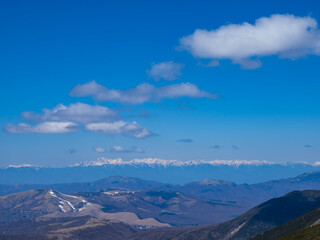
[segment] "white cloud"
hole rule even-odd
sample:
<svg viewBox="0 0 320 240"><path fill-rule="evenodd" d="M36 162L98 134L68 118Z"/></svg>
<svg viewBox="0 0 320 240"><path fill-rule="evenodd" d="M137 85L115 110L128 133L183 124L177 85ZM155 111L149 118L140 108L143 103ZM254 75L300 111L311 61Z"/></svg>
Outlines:
<svg viewBox="0 0 320 240"><path fill-rule="evenodd" d="M155 64L152 64L152 66L150 70L147 70L148 75L156 81L158 81L162 79L169 81L172 81L178 79L181 75L181 70L183 66L183 64L172 62L174 61L170 61L166 62L163 62Z"/></svg>
<svg viewBox="0 0 320 240"><path fill-rule="evenodd" d="M143 83L139 85L135 88L126 90L111 90L93 81L90 82L85 84L80 84L74 87L70 92L70 96L78 97L82 97L89 96L99 101L109 101L126 103L131 104L141 104L150 101L160 101L161 99L172 98L190 97L191 98L217 98L217 95L210 93L200 89L195 85L191 83L186 83L174 84L161 87L156 87L152 85L147 83Z"/></svg>
<svg viewBox="0 0 320 240"><path fill-rule="evenodd" d="M109 152L112 153L143 153L146 152L142 149L137 147L134 147L130 149L126 149L120 146L112 146Z"/></svg>
<svg viewBox="0 0 320 240"><path fill-rule="evenodd" d="M135 138L145 138L153 135L151 132L144 127L140 125L136 122L135 121L131 122L119 121L115 121L117 122L107 123L90 123L86 125L85 124L85 129L89 131L107 134L108 135L116 135L120 134L134 137Z"/></svg>
<svg viewBox="0 0 320 240"><path fill-rule="evenodd" d="M112 146L109 152L111 153L115 153L124 152L125 150L123 147L119 146Z"/></svg>
<svg viewBox="0 0 320 240"><path fill-rule="evenodd" d="M43 122L36 125L31 125L23 123L16 124L16 125L12 124L8 124L4 126L4 131L11 133L69 133L77 131L77 124L72 122Z"/></svg>
<svg viewBox="0 0 320 240"><path fill-rule="evenodd" d="M146 128L140 125L136 122L114 121L116 122L106 122L88 123L84 126L86 130L99 133L103 133L107 135L122 135L129 136L140 139L152 136L154 134ZM47 122L42 122L36 125L32 125L24 123L12 124L8 124L3 127L3 130L9 133L67 133L76 132L79 128L79 124L72 122L53 122L45 121ZM100 150L96 148L95 150Z"/></svg>
<svg viewBox="0 0 320 240"><path fill-rule="evenodd" d="M136 138L145 138L153 135L149 130L135 122L116 121L113 119L118 118L118 113L106 107L95 105L96 106L80 103L67 105L60 104L52 109L43 109L43 113L39 114L32 112L23 112L22 115L26 120L41 122L37 124L33 124L19 123L15 125L13 124L8 124L3 127L3 130L10 133L64 133L75 132L81 128L84 128L89 131L96 132L100 132L109 135L117 135L119 134L129 136ZM96 151L103 150L97 148Z"/></svg>
<svg viewBox="0 0 320 240"><path fill-rule="evenodd" d="M68 106L61 104L58 105L52 109L43 109L43 114L36 114L33 112L26 111L22 113L23 118L27 120L34 121L41 121L39 122L48 121L70 121L81 122L88 123L86 122L110 121L114 120L118 118L118 113L115 111L103 106L95 105L90 105L78 102L79 103L71 104Z"/></svg>
<svg viewBox="0 0 320 240"><path fill-rule="evenodd" d="M95 147L92 149L96 152L100 153L104 153L105 151L105 149L101 147Z"/></svg>
<svg viewBox="0 0 320 240"><path fill-rule="evenodd" d="M242 65L243 68L256 68L261 66L261 62L257 58L265 56L276 55L282 58L295 58L311 54L320 55L320 32L316 20L310 17L299 17L292 15L273 15L269 17L263 17L256 20L255 25L245 22L241 24L232 24L226 25L214 30L204 30L198 29L192 34L180 39L180 47L190 52L195 57L200 58L213 59L212 65L216 66L219 65L219 60L226 59L230 59L233 63Z"/></svg>
<svg viewBox="0 0 320 240"><path fill-rule="evenodd" d="M183 83L179 84L174 84L165 86L158 89L158 97L161 98L178 98L182 97L201 98L216 98L217 96L199 89L196 85L189 83Z"/></svg>

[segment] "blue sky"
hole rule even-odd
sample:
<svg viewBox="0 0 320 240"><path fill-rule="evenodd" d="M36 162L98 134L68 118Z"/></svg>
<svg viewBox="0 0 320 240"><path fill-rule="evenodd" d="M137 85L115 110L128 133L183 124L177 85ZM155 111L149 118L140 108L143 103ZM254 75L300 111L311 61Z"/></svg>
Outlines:
<svg viewBox="0 0 320 240"><path fill-rule="evenodd" d="M27 163L39 165L62 166L86 160L90 161L100 157L131 159L149 157L180 160L221 159L265 160L282 162L289 161L318 161L320 152L319 65L320 34L316 21L320 22L320 5L315 1L299 1L84 1L2 1L0 9L1 26L0 91L1 104L0 123L3 129L0 134L0 165ZM143 90L127 91L140 85ZM254 35L254 41L250 42L250 34ZM254 21L263 18L260 23ZM42 109L48 109L45 115Z"/></svg>

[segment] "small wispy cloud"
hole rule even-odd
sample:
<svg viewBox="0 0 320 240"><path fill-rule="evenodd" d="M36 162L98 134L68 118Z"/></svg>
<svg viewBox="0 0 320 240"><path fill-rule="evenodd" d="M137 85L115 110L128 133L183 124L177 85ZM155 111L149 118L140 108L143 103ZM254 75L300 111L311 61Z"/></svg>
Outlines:
<svg viewBox="0 0 320 240"><path fill-rule="evenodd" d="M181 75L181 69L182 69L184 65L179 63L176 63L172 61L168 61L166 62L162 62L154 64L152 64L152 66L150 70L147 70L147 74L156 81L158 81L162 79L169 81L172 81L178 79Z"/></svg>
<svg viewBox="0 0 320 240"><path fill-rule="evenodd" d="M73 154L77 152L77 150L72 148L70 148L66 150L65 153L69 154Z"/></svg>
<svg viewBox="0 0 320 240"><path fill-rule="evenodd" d="M220 149L222 147L219 145L215 145L211 147L214 149Z"/></svg>
<svg viewBox="0 0 320 240"><path fill-rule="evenodd" d="M312 148L312 146L308 144L304 145L305 148Z"/></svg>
<svg viewBox="0 0 320 240"><path fill-rule="evenodd" d="M93 147L93 150L98 153L105 153L106 152L104 148L97 146L98 147Z"/></svg>
<svg viewBox="0 0 320 240"><path fill-rule="evenodd" d="M193 139L189 138L186 138L182 139L178 139L177 142L190 143L194 142L193 141Z"/></svg>
<svg viewBox="0 0 320 240"><path fill-rule="evenodd" d="M110 150L108 151L111 153L144 153L146 152L142 149L137 147L133 147L130 149L126 149L120 146L112 146Z"/></svg>
<svg viewBox="0 0 320 240"><path fill-rule="evenodd" d="M230 146L235 150L238 150L240 148L238 146L234 145Z"/></svg>
<svg viewBox="0 0 320 240"><path fill-rule="evenodd" d="M77 131L78 125L77 123L69 122L44 122L34 125L32 125L24 123L12 124L8 124L3 127L3 130L9 133L69 133Z"/></svg>

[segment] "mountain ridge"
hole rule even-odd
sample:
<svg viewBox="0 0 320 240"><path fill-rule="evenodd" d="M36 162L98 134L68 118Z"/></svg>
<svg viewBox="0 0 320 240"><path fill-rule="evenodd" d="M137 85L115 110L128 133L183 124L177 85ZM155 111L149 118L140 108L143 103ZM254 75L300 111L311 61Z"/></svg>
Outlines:
<svg viewBox="0 0 320 240"><path fill-rule="evenodd" d="M278 198L271 199L251 209L242 215L224 223L192 229L179 230L178 232L172 234L172 238L167 238L173 240L189 240L194 239L201 240L205 240L209 239L214 240L247 240L252 238L263 232L267 231L275 227L279 226L312 210L320 206L320 191L308 190L310 191L295 191ZM157 231L157 239L161 239L161 235L166 236L171 230L166 231ZM147 237L143 238L143 234L139 234L140 239L149 239Z"/></svg>
<svg viewBox="0 0 320 240"><path fill-rule="evenodd" d="M110 161L102 161L98 163L72 166L60 168L43 167L24 165L5 168L0 168L0 184L34 184L40 182L46 184L62 183L83 182L94 181L106 177L117 175L140 178L148 180L172 184L185 184L191 182L201 181L206 178L213 179L221 179L234 182L238 184L245 183L252 184L276 179L293 177L306 172L319 171L320 165L304 163L294 163L282 164L259 161L206 161L178 162L174 160L170 161L153 159L147 161L143 160L127 161L118 159Z"/></svg>
<svg viewBox="0 0 320 240"><path fill-rule="evenodd" d="M202 240L246 240L250 239L255 240L272 240L277 239L280 235L285 234L281 239L302 239L293 236L306 236L306 233L300 231L302 227L308 226L302 229L308 233L314 229L320 230L319 225L314 225L319 221L320 213L320 191L307 190L309 191L294 191L278 198L271 199L251 209L242 215L224 223L199 227L172 229L150 229L143 231L120 222L101 219L97 219L91 216L78 216L74 218L67 217L61 218L54 216L51 218L26 219L18 222L8 222L0 225L0 237L5 240L18 239L49 239L54 236L60 236L60 239L75 239L79 240L96 239L109 239L105 236L113 236L112 234L122 231L122 239L133 240L144 240L151 239L158 240L162 239L179 240L189 240L193 239ZM270 234L276 229L283 228L293 223L298 223L298 228L294 227L290 229L294 233L281 232L279 236L273 234L271 239ZM51 195L49 189L44 193ZM311 226L311 230L308 227Z"/></svg>
<svg viewBox="0 0 320 240"><path fill-rule="evenodd" d="M299 175L293 178L282 179L269 181L256 184L237 184L231 181L219 180L205 179L199 182L193 182L181 185L165 184L158 182L129 177L117 176L109 177L91 182L76 183L54 184L44 184L40 185L26 184L4 185L0 185L0 195L2 195L34 189L39 189L50 188L66 194L77 192L89 192L119 190L148 190L167 191L180 192L189 196L194 196L199 199L219 201L236 203L236 204L248 209L271 198L278 197L295 190L307 190L309 189L320 190L320 172L312 172Z"/></svg>
<svg viewBox="0 0 320 240"><path fill-rule="evenodd" d="M285 163L262 160L209 160L191 160L187 161L173 160L169 160L158 158L144 158L140 159L136 158L131 160L123 160L122 158L118 158L114 159L110 158L101 157L96 160L92 161L85 161L69 165L68 167L88 167L93 166L116 165L136 165L161 166L166 167L173 166L180 167L184 166L201 165L207 165L218 166L225 165L237 167L244 165L254 166L273 165L291 166L296 165L308 165L317 167L320 166L320 161L312 163L304 162L283 162ZM21 168L25 167L38 168L53 168L51 167L41 166L29 164L21 164L17 165L10 165L0 168L4 169L11 168Z"/></svg>

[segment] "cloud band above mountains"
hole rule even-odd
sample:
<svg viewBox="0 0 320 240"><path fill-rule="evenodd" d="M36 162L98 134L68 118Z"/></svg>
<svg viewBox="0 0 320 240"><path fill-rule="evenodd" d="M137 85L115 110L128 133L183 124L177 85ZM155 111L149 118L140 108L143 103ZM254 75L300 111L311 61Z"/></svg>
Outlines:
<svg viewBox="0 0 320 240"><path fill-rule="evenodd" d="M119 117L117 112L106 107L97 105L91 105L78 102L78 103L71 104L68 106L62 104L58 104L57 106L52 109L43 109L43 114L35 114L34 112L26 111L22 113L22 117L27 120L32 121L73 121L85 123L92 122L108 121L112 121L118 119Z"/></svg>
<svg viewBox="0 0 320 240"><path fill-rule="evenodd" d="M62 104L58 105L52 109L44 108L41 114L35 114L37 113L27 111L22 113L22 116L25 120L38 123L26 124L27 123L8 124L3 127L3 130L9 133L70 133L75 132L82 128L82 129L93 132L106 134L107 135L120 135L129 136L135 138L145 138L154 135L148 129L140 125L134 121L130 122L119 120L119 116L117 112L106 107L97 105L92 105L80 103L75 103L67 106Z"/></svg>
<svg viewBox="0 0 320 240"><path fill-rule="evenodd" d="M85 126L86 130L99 133L103 133L109 135L116 135L120 134L123 135L131 136L135 138L145 138L153 135L149 130L135 122L115 121L117 122L105 123L107 122L95 123L90 123Z"/></svg>
<svg viewBox="0 0 320 240"><path fill-rule="evenodd" d="M217 98L217 95L210 93L200 89L195 85L191 83L184 83L168 85L161 87L156 87L148 83L144 83L140 84L135 88L126 90L119 90L109 89L93 81L87 83L78 85L73 88L70 92L70 96L77 97L91 97L98 101L107 101L124 103L129 104L141 104L146 102L155 101L159 101L163 99L170 99L186 97L195 98Z"/></svg>
<svg viewBox="0 0 320 240"><path fill-rule="evenodd" d="M73 104L68 105L59 104L55 107L51 109L44 108L40 114L28 111L22 112L22 117L26 120L32 122L40 122L36 124L17 123L19 124L8 124L3 127L3 130L9 133L68 133L75 132L79 129L82 128L88 131L106 134L107 135L119 135L130 136L136 138L146 138L154 135L151 131L134 121L130 122L122 121L117 111L108 108L104 106L86 104L78 102ZM161 87L156 87L147 83L140 84L135 88L127 90L110 90L94 81L84 84L79 84L70 91L70 96L80 97L89 96L100 101L111 101L132 104L140 104L151 101L159 101L163 99L169 99L185 97L198 98L216 98L216 95L199 89L196 85L189 83L174 84Z"/></svg>

